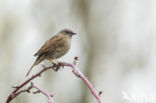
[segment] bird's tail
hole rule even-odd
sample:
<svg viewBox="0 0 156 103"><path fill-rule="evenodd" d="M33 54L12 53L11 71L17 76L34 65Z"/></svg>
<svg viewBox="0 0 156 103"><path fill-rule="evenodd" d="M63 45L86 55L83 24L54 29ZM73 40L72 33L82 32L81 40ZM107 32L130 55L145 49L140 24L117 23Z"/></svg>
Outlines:
<svg viewBox="0 0 156 103"><path fill-rule="evenodd" d="M38 64L43 60L44 60L44 56L43 55L39 55L36 60L27 73L26 76L27 77L31 71L34 66Z"/></svg>
<svg viewBox="0 0 156 103"><path fill-rule="evenodd" d="M36 60L34 63L28 71L26 75L26 77L27 77L33 68L36 64Z"/></svg>

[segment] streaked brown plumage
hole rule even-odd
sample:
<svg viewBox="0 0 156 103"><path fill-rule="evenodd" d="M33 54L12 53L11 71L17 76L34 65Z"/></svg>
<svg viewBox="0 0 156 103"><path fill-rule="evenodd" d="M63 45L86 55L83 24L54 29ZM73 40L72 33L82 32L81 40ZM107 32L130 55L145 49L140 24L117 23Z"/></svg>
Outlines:
<svg viewBox="0 0 156 103"><path fill-rule="evenodd" d="M45 43L40 49L34 56L37 56L37 59L36 60L27 73L26 76L28 76L33 67L38 64L42 61L46 59L47 60L53 61L51 60L56 59L66 54L70 48L71 44L71 39L74 34L77 34L72 31L68 29L64 29L62 30L54 36L45 42Z"/></svg>

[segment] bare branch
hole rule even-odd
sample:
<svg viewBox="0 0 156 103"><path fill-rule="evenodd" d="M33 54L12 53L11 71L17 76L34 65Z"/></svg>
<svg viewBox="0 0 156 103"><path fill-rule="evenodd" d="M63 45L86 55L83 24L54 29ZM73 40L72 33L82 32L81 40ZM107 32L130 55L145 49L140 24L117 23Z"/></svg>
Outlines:
<svg viewBox="0 0 156 103"><path fill-rule="evenodd" d="M13 87L14 89L8 97L6 101L6 103L10 103L10 101L12 101L15 97L21 93L25 92L29 92L32 87L37 89L37 91L33 93L40 93L40 92L46 96L48 97L49 103L53 103L53 100L49 98L54 95L52 93L52 95L46 92L38 87L33 85L33 84L27 89L19 91L19 90L31 81L36 78L40 76L41 76L41 74L47 70L51 69L51 68L56 71L62 67L66 66L71 67L74 74L79 78L81 78L82 81L83 79L83 81L87 86L95 98L97 99L98 103L103 103L100 97L96 91L95 91L93 86L89 81L83 74L79 69L80 68L76 67L76 62L78 59L78 57L75 57L73 63L74 64L65 62L60 62L57 64L53 64L53 66L46 67L45 65L42 65L43 69L34 75L33 75L28 79L22 83L18 86L15 86ZM99 94L101 94L100 92Z"/></svg>
<svg viewBox="0 0 156 103"><path fill-rule="evenodd" d="M33 88L37 89L38 92L43 94L44 95L48 98L48 102L50 103L54 103L54 102L52 98L52 96L54 95L50 94L37 86L32 83L31 84ZM35 93L36 93L36 92L35 91Z"/></svg>
<svg viewBox="0 0 156 103"><path fill-rule="evenodd" d="M34 75L33 75L25 81L18 86L15 86L13 87L14 89L10 94L7 99L6 102L6 103L10 103L10 101L11 101L19 94L18 91L27 84L34 79L41 76L41 74L47 70L51 69L51 68L55 70L56 65L51 66L47 67L43 66L43 69Z"/></svg>
<svg viewBox="0 0 156 103"><path fill-rule="evenodd" d="M63 66L67 66L71 67L74 74L78 77L82 79L84 83L88 86L89 89L96 99L97 99L98 103L103 103L99 95L97 94L99 93L96 93L93 86L89 81L78 68L78 67L75 66L76 62L78 59L78 57L75 57L73 64L69 63L63 62L60 63L61 67L63 64Z"/></svg>

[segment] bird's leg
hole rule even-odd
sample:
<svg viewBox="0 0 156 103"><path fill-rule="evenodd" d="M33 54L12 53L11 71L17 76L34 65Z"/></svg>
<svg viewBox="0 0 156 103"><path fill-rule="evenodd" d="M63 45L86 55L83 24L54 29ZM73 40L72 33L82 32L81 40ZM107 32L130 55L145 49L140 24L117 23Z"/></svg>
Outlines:
<svg viewBox="0 0 156 103"><path fill-rule="evenodd" d="M50 59L50 61L54 66L55 67L57 68L53 70L58 71L59 67L60 69L59 61L56 60L58 59Z"/></svg>
<svg viewBox="0 0 156 103"><path fill-rule="evenodd" d="M62 66L62 62L58 62L58 64L61 68L62 67L63 70L64 66L63 64Z"/></svg>
<svg viewBox="0 0 156 103"><path fill-rule="evenodd" d="M58 64L60 62L56 59L50 59L50 62L53 64Z"/></svg>

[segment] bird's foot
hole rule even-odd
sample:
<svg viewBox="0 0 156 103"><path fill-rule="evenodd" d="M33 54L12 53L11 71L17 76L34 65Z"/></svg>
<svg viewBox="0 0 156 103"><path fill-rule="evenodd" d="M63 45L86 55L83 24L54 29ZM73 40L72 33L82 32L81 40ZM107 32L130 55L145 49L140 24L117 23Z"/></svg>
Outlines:
<svg viewBox="0 0 156 103"><path fill-rule="evenodd" d="M59 65L59 61L58 63L52 63L54 67L54 69L53 70L57 72L60 68L62 66Z"/></svg>

